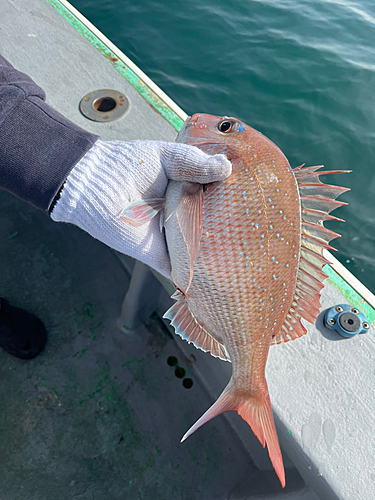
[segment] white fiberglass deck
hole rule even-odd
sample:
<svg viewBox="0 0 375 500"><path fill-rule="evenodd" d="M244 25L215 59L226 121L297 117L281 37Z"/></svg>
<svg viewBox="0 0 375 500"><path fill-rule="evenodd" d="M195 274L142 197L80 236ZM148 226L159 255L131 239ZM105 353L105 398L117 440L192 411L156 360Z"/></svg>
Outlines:
<svg viewBox="0 0 375 500"><path fill-rule="evenodd" d="M245 423L234 413L214 419L181 445L178 441L194 421L212 404L229 378L231 366L197 350L169 333L154 311L161 315L171 303L166 288L144 267L115 253L73 226L58 224L5 192L0 192L0 293L14 304L37 313L46 324L49 336L46 350L33 361L20 361L0 351L0 396L3 402L0 412L0 500L79 499L249 499L258 497L309 500L372 500L375 486L373 413L375 409L374 368L375 345L373 331L346 341L322 326L322 313L304 338L271 349L266 371L286 470L287 487L282 492L267 455ZM38 0L1 0L0 43L2 54L18 69L30 75L47 92L47 102L82 127L107 139L149 139L173 141L185 114L153 85L142 73L65 2ZM122 91L130 100L130 110L124 119L108 124L90 122L78 112L79 101L89 91L105 88ZM338 303L352 303L374 319L374 297L338 265L341 277L332 270L322 298L322 311ZM194 385L187 390L166 360L174 355ZM128 289L121 324L133 329L126 334L117 328L122 302ZM148 326L134 326L145 319Z"/></svg>

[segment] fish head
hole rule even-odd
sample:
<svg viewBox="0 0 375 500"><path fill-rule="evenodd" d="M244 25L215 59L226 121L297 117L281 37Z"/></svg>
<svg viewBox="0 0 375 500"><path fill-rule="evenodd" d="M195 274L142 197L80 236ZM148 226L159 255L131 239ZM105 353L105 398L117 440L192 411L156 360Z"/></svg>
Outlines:
<svg viewBox="0 0 375 500"><path fill-rule="evenodd" d="M258 143L263 140L267 140L262 134L238 119L236 118L224 116L217 116L197 113L190 117L186 120L175 141L198 147L208 154L225 154L230 161L234 161L245 154L247 150Z"/></svg>

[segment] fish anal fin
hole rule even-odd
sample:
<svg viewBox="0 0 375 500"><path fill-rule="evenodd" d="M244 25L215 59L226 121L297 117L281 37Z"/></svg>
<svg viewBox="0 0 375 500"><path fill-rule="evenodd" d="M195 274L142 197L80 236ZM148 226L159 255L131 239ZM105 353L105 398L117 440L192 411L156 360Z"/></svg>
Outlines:
<svg viewBox="0 0 375 500"><path fill-rule="evenodd" d="M202 231L203 209L204 200L203 187L201 184L186 183L186 187L182 194L175 212L180 229L186 245L189 259L190 271L190 275L188 285L185 291L186 294L192 280L194 268L199 252Z"/></svg>
<svg viewBox="0 0 375 500"><path fill-rule="evenodd" d="M177 334L189 343L193 343L198 348L205 352L209 352L212 356L217 357L225 361L230 361L229 355L223 343L205 330L195 319L189 308L186 300L182 294L178 291L172 296L177 302L164 314L163 318L169 319Z"/></svg>
<svg viewBox="0 0 375 500"><path fill-rule="evenodd" d="M133 202L131 203L123 209L120 215L125 218L131 223L137 225L141 225L146 223L150 221L160 211L164 208L165 198L154 198L154 199L144 200Z"/></svg>
<svg viewBox="0 0 375 500"><path fill-rule="evenodd" d="M270 401L268 394L261 393L255 396L251 395L247 396L242 393L237 394L233 387L233 384L231 380L218 399L192 427L188 431L183 437L181 441L182 442L200 427L213 418L227 411L236 411L248 424L264 448L267 445L269 456L282 487L285 487L285 475L282 457L273 417Z"/></svg>

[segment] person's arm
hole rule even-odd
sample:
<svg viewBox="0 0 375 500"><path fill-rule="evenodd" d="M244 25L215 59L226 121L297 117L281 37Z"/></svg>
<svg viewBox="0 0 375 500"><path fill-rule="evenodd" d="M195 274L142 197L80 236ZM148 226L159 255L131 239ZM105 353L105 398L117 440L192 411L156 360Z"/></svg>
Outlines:
<svg viewBox="0 0 375 500"><path fill-rule="evenodd" d="M45 94L28 76L15 70L7 61L0 56L0 189L4 189L51 215L54 221L72 223L112 248L131 256L149 265L165 276L170 278L170 263L164 236L160 231L158 217L136 228L121 216L121 211L131 202L163 197L169 179L207 184L225 179L231 172L231 163L222 155L209 156L197 148L185 144L148 141L102 141L96 136L81 129L54 110L44 102Z"/></svg>
<svg viewBox="0 0 375 500"><path fill-rule="evenodd" d="M94 144L98 137L83 130L58 113L45 103L45 93L30 77L18 71L0 55L0 188L4 189L48 213L52 202L72 169Z"/></svg>

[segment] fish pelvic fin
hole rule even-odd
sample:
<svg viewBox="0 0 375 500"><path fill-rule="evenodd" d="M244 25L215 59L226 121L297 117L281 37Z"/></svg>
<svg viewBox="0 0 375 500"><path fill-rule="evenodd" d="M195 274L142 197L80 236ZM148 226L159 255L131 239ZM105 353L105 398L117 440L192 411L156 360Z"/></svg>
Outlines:
<svg viewBox="0 0 375 500"><path fill-rule="evenodd" d="M200 246L200 241L202 233L203 209L204 202L203 185L191 183L186 183L186 187L181 196L181 198L176 209L176 215L179 226L186 245L189 258L190 266L189 282L185 292L186 293L192 281L195 263L198 257Z"/></svg>
<svg viewBox="0 0 375 500"><path fill-rule="evenodd" d="M256 395L247 395L241 392L237 394L233 387L231 380L218 399L204 414L187 432L180 441L183 442L201 426L216 416L229 411L236 411L247 422L264 448L266 444L271 462L282 486L284 488L286 484L284 466L274 421L268 392L259 391Z"/></svg>

